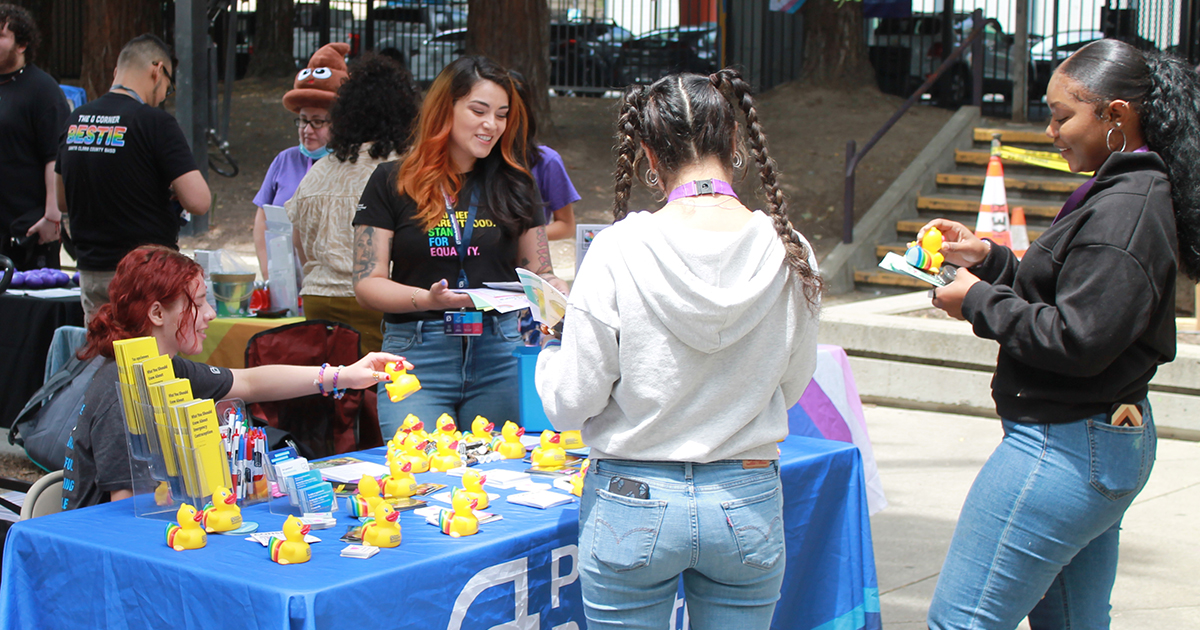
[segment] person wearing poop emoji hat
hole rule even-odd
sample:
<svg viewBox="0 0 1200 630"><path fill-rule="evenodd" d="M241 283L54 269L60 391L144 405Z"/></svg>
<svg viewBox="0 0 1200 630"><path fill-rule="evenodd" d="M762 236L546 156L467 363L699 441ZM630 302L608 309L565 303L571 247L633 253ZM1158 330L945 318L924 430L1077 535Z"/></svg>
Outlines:
<svg viewBox="0 0 1200 630"><path fill-rule="evenodd" d="M297 116L294 121L298 129L299 145L284 150L274 159L254 200L257 207L253 229L255 248L263 278L269 280L266 249L265 205L283 206L294 194L300 182L315 162L328 154L327 146L331 135L329 112L338 89L348 76L345 55L349 53L349 44L338 42L323 46L314 53L307 67L300 70L295 79L293 89L285 93L282 100L284 107Z"/></svg>

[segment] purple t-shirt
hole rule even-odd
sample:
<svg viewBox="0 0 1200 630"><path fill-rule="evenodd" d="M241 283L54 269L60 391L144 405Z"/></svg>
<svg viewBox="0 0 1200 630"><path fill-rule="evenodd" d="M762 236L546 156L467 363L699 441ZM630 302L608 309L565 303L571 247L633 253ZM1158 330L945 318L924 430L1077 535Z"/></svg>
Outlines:
<svg viewBox="0 0 1200 630"><path fill-rule="evenodd" d="M293 146L283 151L275 158L270 166L259 191L254 198L253 203L259 207L270 205L281 206L293 196L300 182L315 162L301 153L298 146Z"/></svg>
<svg viewBox="0 0 1200 630"><path fill-rule="evenodd" d="M581 199L567 173L561 157L555 150L540 144L538 148L541 154L541 161L532 168L532 174L545 205L546 225L552 222L554 212Z"/></svg>

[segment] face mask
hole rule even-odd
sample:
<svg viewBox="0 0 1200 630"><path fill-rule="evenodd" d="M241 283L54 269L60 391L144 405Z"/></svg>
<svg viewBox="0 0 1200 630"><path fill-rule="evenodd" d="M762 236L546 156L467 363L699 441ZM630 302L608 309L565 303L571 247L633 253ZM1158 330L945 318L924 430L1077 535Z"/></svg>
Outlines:
<svg viewBox="0 0 1200 630"><path fill-rule="evenodd" d="M327 147L323 146L314 151L308 150L302 142L299 146L300 152L307 157L315 161L320 159L328 155L330 151Z"/></svg>

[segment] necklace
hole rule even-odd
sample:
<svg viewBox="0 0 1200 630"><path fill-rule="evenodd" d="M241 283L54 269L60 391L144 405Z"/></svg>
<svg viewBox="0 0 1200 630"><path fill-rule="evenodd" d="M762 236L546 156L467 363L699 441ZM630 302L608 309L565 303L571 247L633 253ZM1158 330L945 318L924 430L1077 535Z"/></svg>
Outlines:
<svg viewBox="0 0 1200 630"><path fill-rule="evenodd" d="M703 195L721 194L731 196L737 199L737 195L729 183L716 179L706 179L704 180L696 180L680 185L672 190L668 197L668 202L687 197L693 197Z"/></svg>
<svg viewBox="0 0 1200 630"><path fill-rule="evenodd" d="M0 85L5 85L12 82L16 80L18 76L22 75L24 71L26 66L22 66L21 68L13 72L9 75L7 79L0 81Z"/></svg>

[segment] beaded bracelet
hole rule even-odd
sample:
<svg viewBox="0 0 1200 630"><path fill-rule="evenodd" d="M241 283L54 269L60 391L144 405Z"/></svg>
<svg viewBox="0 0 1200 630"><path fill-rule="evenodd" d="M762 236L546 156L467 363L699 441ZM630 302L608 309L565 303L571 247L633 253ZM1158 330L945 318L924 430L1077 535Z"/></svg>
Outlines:
<svg viewBox="0 0 1200 630"><path fill-rule="evenodd" d="M328 395L325 390L323 384L323 377L325 369L330 366L328 363L324 363L320 366L318 374L318 378L314 380L314 385L316 385L319 391L320 395L324 396Z"/></svg>
<svg viewBox="0 0 1200 630"><path fill-rule="evenodd" d="M332 393L335 400L339 400L342 399L346 392L346 388L338 389L337 386L338 378L340 374L340 371L345 365L339 365L333 377L332 385L333 389Z"/></svg>

